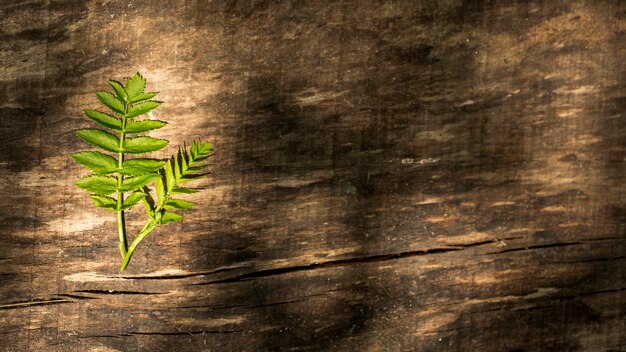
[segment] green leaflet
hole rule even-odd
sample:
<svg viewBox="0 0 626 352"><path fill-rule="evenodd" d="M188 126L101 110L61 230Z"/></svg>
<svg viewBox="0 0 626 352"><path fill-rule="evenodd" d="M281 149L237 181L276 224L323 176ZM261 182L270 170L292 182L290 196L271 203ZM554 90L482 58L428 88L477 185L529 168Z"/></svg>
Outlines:
<svg viewBox="0 0 626 352"><path fill-rule="evenodd" d="M175 222L180 220L184 217L183 216L177 213L169 212L164 212L161 218L161 224L166 224L171 222Z"/></svg>
<svg viewBox="0 0 626 352"><path fill-rule="evenodd" d="M175 186L177 180L174 174L172 166L172 160L165 165L164 172L166 183L166 189L168 193L172 191L174 186Z"/></svg>
<svg viewBox="0 0 626 352"><path fill-rule="evenodd" d="M107 114L93 110L85 110L85 115L90 119L107 128L118 132L122 131L122 120ZM127 133L139 133L157 129L164 127L168 123L157 120L142 120L140 121L128 120L126 124L126 128L123 130Z"/></svg>
<svg viewBox="0 0 626 352"><path fill-rule="evenodd" d="M92 110L85 110L84 112L87 117L92 120L104 127L111 129L115 131L122 131L122 120L118 118L112 116L98 111Z"/></svg>
<svg viewBox="0 0 626 352"><path fill-rule="evenodd" d="M146 132L152 130L158 129L163 127L167 124L165 122L157 120L144 120L140 121L128 120L125 131L127 133L135 133Z"/></svg>
<svg viewBox="0 0 626 352"><path fill-rule="evenodd" d="M211 143L207 142L206 143L200 142L199 140L195 140L190 148L190 150L191 158L195 160L195 162L199 162L204 161L199 159L206 157L210 155L212 151L212 147Z"/></svg>
<svg viewBox="0 0 626 352"><path fill-rule="evenodd" d="M85 141L103 149L107 151L114 152L118 152L120 143L119 139L115 136L109 133L102 130L94 129L84 129L76 131L77 136Z"/></svg>
<svg viewBox="0 0 626 352"><path fill-rule="evenodd" d="M96 93L99 100L113 111L121 115L125 114L124 113L124 103L117 98L112 94L105 91L101 91Z"/></svg>
<svg viewBox="0 0 626 352"><path fill-rule="evenodd" d="M106 174L111 173L117 171L118 163L116 159L112 157L99 152L93 152L82 152L74 153L71 155L74 160L79 163L87 167L93 171L97 174Z"/></svg>
<svg viewBox="0 0 626 352"><path fill-rule="evenodd" d="M117 203L115 199L107 196L95 195L91 195L90 197L96 206L108 210L115 212L117 209Z"/></svg>
<svg viewBox="0 0 626 352"><path fill-rule="evenodd" d="M124 200L123 204L120 210L130 209L131 208L145 198L147 195L146 193L138 191L131 194L128 198Z"/></svg>
<svg viewBox="0 0 626 352"><path fill-rule="evenodd" d="M133 105L125 116L128 118L133 118L137 116L145 114L154 109L160 105L160 102L152 101L146 101Z"/></svg>
<svg viewBox="0 0 626 352"><path fill-rule="evenodd" d="M146 194L142 192L134 192L126 199L124 201L121 207L118 210L117 202L114 198L106 196L96 195L91 195L90 197L96 206L111 211L115 212L119 210L125 210L131 208L145 198Z"/></svg>
<svg viewBox="0 0 626 352"><path fill-rule="evenodd" d="M119 190L124 192L137 190L145 186L152 181L158 178L159 176L158 174L148 173L150 174L145 174L133 177L125 178L123 181L122 186Z"/></svg>
<svg viewBox="0 0 626 352"><path fill-rule="evenodd" d="M109 80L108 82L109 84L114 90L119 100L123 102L128 102L128 96L122 84L118 82L113 80Z"/></svg>
<svg viewBox="0 0 626 352"><path fill-rule="evenodd" d="M117 185L117 181L115 178L106 176L98 175L92 175L82 178L75 182L75 185L80 188L84 189L92 193L102 195L107 195L112 193L116 191Z"/></svg>
<svg viewBox="0 0 626 352"><path fill-rule="evenodd" d="M174 188L171 193L174 194L190 194L197 193L198 191L198 190L194 188L184 187L174 187Z"/></svg>
<svg viewBox="0 0 626 352"><path fill-rule="evenodd" d="M194 205L195 205L195 203L180 199L168 199L164 207L167 209L176 209L185 210L189 208Z"/></svg>
<svg viewBox="0 0 626 352"><path fill-rule="evenodd" d="M165 203L167 199L167 193L166 191L164 182L162 177L161 177L155 180L155 188L157 196L158 205L162 207Z"/></svg>
<svg viewBox="0 0 626 352"><path fill-rule="evenodd" d="M135 73L126 83L125 90L131 100L136 97L143 92L145 85L145 81L139 73Z"/></svg>
<svg viewBox="0 0 626 352"><path fill-rule="evenodd" d="M170 142L163 139L157 139L152 137L142 136L141 137L129 138L124 141L123 147L123 151L127 153L136 154L145 153L155 151L164 148Z"/></svg>
<svg viewBox="0 0 626 352"><path fill-rule="evenodd" d="M146 93L142 93L136 96L130 100L130 103L135 103L141 101L150 99L154 97L158 93L154 92L148 92Z"/></svg>
<svg viewBox="0 0 626 352"><path fill-rule="evenodd" d="M166 163L166 162L152 159L130 159L123 162L123 168L119 172L126 175L138 175L158 170Z"/></svg>

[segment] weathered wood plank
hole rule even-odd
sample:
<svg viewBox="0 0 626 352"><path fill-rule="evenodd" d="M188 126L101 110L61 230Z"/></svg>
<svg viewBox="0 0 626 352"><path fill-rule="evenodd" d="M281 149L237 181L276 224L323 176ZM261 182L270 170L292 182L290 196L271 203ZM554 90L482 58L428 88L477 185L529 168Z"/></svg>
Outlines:
<svg viewBox="0 0 626 352"><path fill-rule="evenodd" d="M626 82L626 4L622 1L558 1L545 3L496 1L203 2L17 1L1 4L0 149L0 350L7 351L309 351L619 351L625 349L626 172ZM85 149L72 132L90 125L80 112L98 105L92 93L104 87L106 79L127 77L139 69L164 103L154 114L170 124L154 135L170 139L172 147L201 135L215 143L212 176L198 183L207 190L188 198L199 204L182 223L160 229L141 245L128 271L119 275L114 216L94 208L85 194L71 185L84 171L70 160L69 153ZM132 228L140 227L140 213L129 214Z"/></svg>

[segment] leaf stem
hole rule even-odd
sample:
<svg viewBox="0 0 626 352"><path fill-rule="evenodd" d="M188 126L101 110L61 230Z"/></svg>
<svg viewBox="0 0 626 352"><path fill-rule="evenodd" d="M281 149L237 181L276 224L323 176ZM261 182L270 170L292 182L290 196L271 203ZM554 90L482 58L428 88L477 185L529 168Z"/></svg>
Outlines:
<svg viewBox="0 0 626 352"><path fill-rule="evenodd" d="M126 256L128 245L126 235L124 211L121 210L124 200L124 193L120 189L123 184L124 175L120 171L123 166L124 157L123 148L125 136L126 118L126 114L128 110L128 103L124 103L124 115L122 118L122 130L120 133L120 139L118 157L117 189L118 187L117 196L117 208L118 236L120 253L123 258Z"/></svg>
<svg viewBox="0 0 626 352"><path fill-rule="evenodd" d="M128 248L120 268L120 272L124 271L129 263L134 251L140 242L151 232L158 226L158 222L152 219L147 222L139 233L135 237Z"/></svg>

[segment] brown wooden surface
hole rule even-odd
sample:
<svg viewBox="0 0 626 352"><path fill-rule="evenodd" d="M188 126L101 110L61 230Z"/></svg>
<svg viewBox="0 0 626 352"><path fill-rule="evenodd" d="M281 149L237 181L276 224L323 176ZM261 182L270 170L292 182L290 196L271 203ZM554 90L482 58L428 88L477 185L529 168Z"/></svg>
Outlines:
<svg viewBox="0 0 626 352"><path fill-rule="evenodd" d="M625 239L626 229L626 31L626 1L350 1L344 2L264 1L0 1L0 339L2 351L626 351ZM215 142L212 176L199 184L207 189L189 198L199 204L182 223L161 228L141 245L128 271L119 276L114 216L91 205L87 195L71 184L86 171L72 162L69 153L87 149L72 132L91 125L80 111L99 106L93 92L106 87L106 78L124 79L139 70L165 103L154 115L171 123L154 135L171 139L170 152L180 143L202 136ZM138 211L129 226L136 229L141 219Z"/></svg>

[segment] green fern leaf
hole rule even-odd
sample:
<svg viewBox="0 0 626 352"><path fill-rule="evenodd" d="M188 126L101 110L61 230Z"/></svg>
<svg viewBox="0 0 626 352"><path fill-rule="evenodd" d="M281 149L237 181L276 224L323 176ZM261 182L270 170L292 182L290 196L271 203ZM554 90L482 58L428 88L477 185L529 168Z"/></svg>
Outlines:
<svg viewBox="0 0 626 352"><path fill-rule="evenodd" d="M197 193L198 191L198 189L186 187L174 187L174 188L171 193L172 194L190 194Z"/></svg>
<svg viewBox="0 0 626 352"><path fill-rule="evenodd" d="M165 179L166 183L166 189L168 193L172 191L176 183L176 179L173 170L171 161L166 163L164 170Z"/></svg>
<svg viewBox="0 0 626 352"><path fill-rule="evenodd" d="M119 100L123 102L128 102L128 96L124 88L121 83L118 82L113 80L109 80L108 82L109 84L114 90Z"/></svg>
<svg viewBox="0 0 626 352"><path fill-rule="evenodd" d="M161 218L161 224L167 224L167 223L179 221L183 219L183 216L177 213L169 212L164 212Z"/></svg>
<svg viewBox="0 0 626 352"><path fill-rule="evenodd" d="M130 103L134 103L150 99L157 95L157 92L145 92L147 93L142 93L136 96L130 100Z"/></svg>
<svg viewBox="0 0 626 352"><path fill-rule="evenodd" d="M125 116L128 118L133 118L137 116L145 114L154 109L160 105L160 102L152 101L145 101L132 106L128 112Z"/></svg>
<svg viewBox="0 0 626 352"><path fill-rule="evenodd" d="M174 177L175 175L176 179L180 179L182 176L183 175L182 172L179 159L179 153L175 154L171 160L171 162L173 165Z"/></svg>
<svg viewBox="0 0 626 352"><path fill-rule="evenodd" d="M115 136L105 131L97 129L84 129L76 131L76 135L80 138L87 142L103 149L107 151L114 152L118 152L120 143L119 139Z"/></svg>
<svg viewBox="0 0 626 352"><path fill-rule="evenodd" d="M139 133L157 129L164 127L166 124L165 122L157 120L146 120L138 121L128 120L125 131L127 133Z"/></svg>
<svg viewBox="0 0 626 352"><path fill-rule="evenodd" d="M128 198L124 200L123 204L120 210L124 210L129 209L136 205L137 204L147 196L147 194L143 192L139 191L132 193Z"/></svg>
<svg viewBox="0 0 626 352"><path fill-rule="evenodd" d="M123 180L122 185L119 189L120 191L125 192L132 191L136 190L145 186L154 180L160 177L158 174L153 173L145 174L133 177L130 177Z"/></svg>
<svg viewBox="0 0 626 352"><path fill-rule="evenodd" d="M124 113L124 103L115 96L109 92L101 91L96 93L99 100L113 111L121 115L125 114Z"/></svg>
<svg viewBox="0 0 626 352"><path fill-rule="evenodd" d="M110 197L97 195L91 195L90 197L96 206L111 211L115 212L117 209L117 203L115 199Z"/></svg>
<svg viewBox="0 0 626 352"><path fill-rule="evenodd" d="M136 97L144 91L145 85L145 81L137 71L127 82L126 81L125 90L131 100Z"/></svg>
<svg viewBox="0 0 626 352"><path fill-rule="evenodd" d="M118 163L116 159L112 157L99 152L93 152L82 152L74 153L71 155L74 160L79 163L87 167L93 171L97 174L106 174L111 173L117 171Z"/></svg>
<svg viewBox="0 0 626 352"><path fill-rule="evenodd" d="M169 209L174 209L185 210L189 208L194 205L195 205L195 203L188 201L180 199L168 199L164 207L164 208Z"/></svg>
<svg viewBox="0 0 626 352"><path fill-rule="evenodd" d="M126 159L126 154L141 154L157 151L167 146L169 141L145 136L129 138L129 134L143 133L164 127L166 123L162 121L147 119L135 122L134 118L148 113L162 104L153 100L157 92L144 92L146 80L137 72L123 84L114 80L108 81L114 93L102 91L96 93L98 100L114 112L108 113L92 110L85 110L85 114L88 118L106 129L83 129L75 131L78 137L88 143L109 152L117 153L117 158L97 151L85 151L72 154L72 159L96 173L75 181L76 186L92 193L90 197L96 206L117 213L119 249L123 259L120 270L125 270L138 244L159 225L182 220L184 216L170 210L187 210L195 204L184 199L170 198L175 194L188 194L198 192L196 188L180 187L179 184L197 179L205 175L197 173L207 167L204 163L211 156L212 144L196 140L188 148L184 145L168 161L144 158ZM133 207L140 202L144 204L148 218L146 223L133 239L129 247L124 220L124 211ZM151 195L149 185L153 181L155 190ZM117 197L108 195L117 192ZM118 132L118 136L107 131ZM125 198L125 192L130 192L129 196ZM155 192L157 199L152 198Z"/></svg>
<svg viewBox="0 0 626 352"><path fill-rule="evenodd" d="M122 131L122 121L119 119L110 115L98 111L92 110L85 110L84 112L87 117L104 127L117 131Z"/></svg>
<svg viewBox="0 0 626 352"><path fill-rule="evenodd" d="M125 139L123 147L123 151L127 153L135 154L151 152L156 151L165 147L169 143L167 140L154 138L152 137L142 136L138 137Z"/></svg>
<svg viewBox="0 0 626 352"><path fill-rule="evenodd" d="M159 206L163 205L166 199L166 195L165 184L163 180L163 175L160 175L162 176L155 180L155 186L157 197L157 201Z"/></svg>
<svg viewBox="0 0 626 352"><path fill-rule="evenodd" d="M160 169L166 162L152 159L130 159L123 162L123 168L119 172L123 174L133 176L151 172Z"/></svg>
<svg viewBox="0 0 626 352"><path fill-rule="evenodd" d="M78 187L99 195L107 195L112 193L117 190L117 181L115 178L106 176L98 175L91 175L86 177L82 178L75 182L75 185Z"/></svg>
<svg viewBox="0 0 626 352"><path fill-rule="evenodd" d="M182 173L186 173L188 171L189 165L188 156L185 149L185 148L184 144L183 147L179 149L178 153L181 170Z"/></svg>

